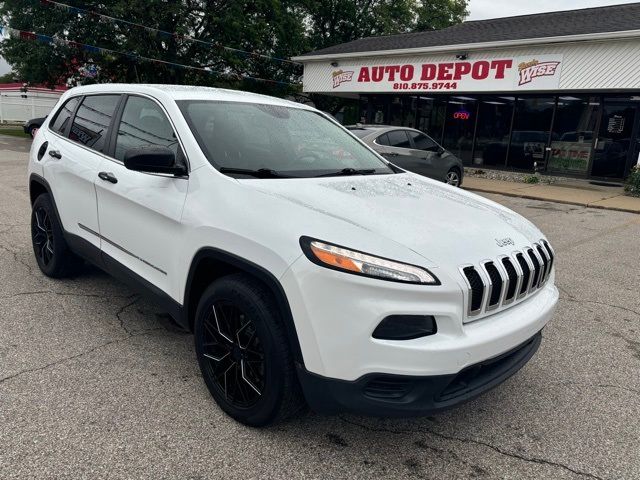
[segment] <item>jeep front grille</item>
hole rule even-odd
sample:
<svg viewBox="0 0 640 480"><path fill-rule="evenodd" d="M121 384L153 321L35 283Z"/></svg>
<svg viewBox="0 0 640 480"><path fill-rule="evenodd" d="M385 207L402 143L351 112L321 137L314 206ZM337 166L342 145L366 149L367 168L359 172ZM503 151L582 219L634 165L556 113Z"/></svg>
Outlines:
<svg viewBox="0 0 640 480"><path fill-rule="evenodd" d="M555 255L548 241L542 240L520 251L516 251L509 255L504 255L495 260L488 259L481 262L477 265L463 265L460 270L468 287L468 301L467 316L474 317L501 308L529 296L546 283L552 271Z"/></svg>

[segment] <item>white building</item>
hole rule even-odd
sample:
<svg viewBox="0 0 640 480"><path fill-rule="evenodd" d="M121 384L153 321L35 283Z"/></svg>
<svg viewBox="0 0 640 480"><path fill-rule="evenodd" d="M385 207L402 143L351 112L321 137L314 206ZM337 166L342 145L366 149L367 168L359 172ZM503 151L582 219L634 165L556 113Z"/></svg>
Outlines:
<svg viewBox="0 0 640 480"><path fill-rule="evenodd" d="M527 170L532 170L535 162L550 171L602 179L622 179L640 159L640 3L468 22L442 30L367 38L309 53L295 59L304 63L304 91L359 99L357 119L361 122L415 127L426 132L470 165Z"/></svg>
<svg viewBox="0 0 640 480"><path fill-rule="evenodd" d="M51 110L66 89L65 87L57 87L53 89L42 87L28 87L24 88L22 83L11 83L9 84L0 84L0 123L13 122L22 122L34 118L43 117L49 114Z"/></svg>

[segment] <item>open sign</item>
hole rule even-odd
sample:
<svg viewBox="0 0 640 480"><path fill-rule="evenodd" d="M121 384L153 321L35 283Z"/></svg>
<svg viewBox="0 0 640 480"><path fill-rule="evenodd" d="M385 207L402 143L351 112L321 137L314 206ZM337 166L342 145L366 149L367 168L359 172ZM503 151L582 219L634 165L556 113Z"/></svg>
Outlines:
<svg viewBox="0 0 640 480"><path fill-rule="evenodd" d="M470 114L468 111L464 110L463 110L458 111L453 113L453 118L459 120L469 120L470 118Z"/></svg>

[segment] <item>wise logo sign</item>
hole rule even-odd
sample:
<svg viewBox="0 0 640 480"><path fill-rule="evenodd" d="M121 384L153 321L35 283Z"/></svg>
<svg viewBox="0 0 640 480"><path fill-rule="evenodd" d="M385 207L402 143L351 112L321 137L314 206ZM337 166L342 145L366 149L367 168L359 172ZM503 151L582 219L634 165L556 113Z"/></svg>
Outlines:
<svg viewBox="0 0 640 480"><path fill-rule="evenodd" d="M535 79L539 77L551 76L555 76L561 62L555 61L540 62L539 60L535 59L528 62L523 62L518 65L519 77L519 81L518 85L521 86L531 83Z"/></svg>
<svg viewBox="0 0 640 480"><path fill-rule="evenodd" d="M339 70L332 73L333 81L333 88L335 89L343 83L352 81L354 73L354 71L347 71Z"/></svg>

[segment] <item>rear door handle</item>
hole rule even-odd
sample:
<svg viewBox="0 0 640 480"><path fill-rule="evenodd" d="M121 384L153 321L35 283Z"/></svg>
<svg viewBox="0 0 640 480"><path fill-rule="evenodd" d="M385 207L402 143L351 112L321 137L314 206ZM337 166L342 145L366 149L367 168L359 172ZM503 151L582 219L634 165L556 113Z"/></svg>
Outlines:
<svg viewBox="0 0 640 480"><path fill-rule="evenodd" d="M49 157L50 156L57 159L61 159L62 157L61 153L59 151L55 150L51 150L47 153L49 153Z"/></svg>
<svg viewBox="0 0 640 480"><path fill-rule="evenodd" d="M117 178L115 177L113 173L109 172L99 172L98 177L103 180L115 184L118 182Z"/></svg>

